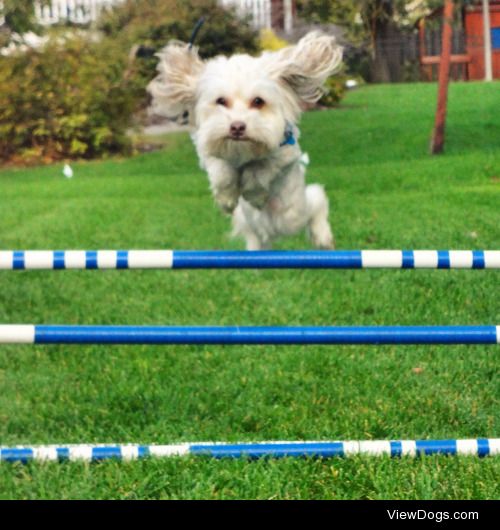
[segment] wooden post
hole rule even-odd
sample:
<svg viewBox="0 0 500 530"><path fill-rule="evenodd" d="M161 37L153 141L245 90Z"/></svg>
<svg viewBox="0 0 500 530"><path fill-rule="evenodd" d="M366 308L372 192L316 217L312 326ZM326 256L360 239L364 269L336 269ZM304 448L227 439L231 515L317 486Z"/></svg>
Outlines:
<svg viewBox="0 0 500 530"><path fill-rule="evenodd" d="M426 55L427 57L426 44L426 24L425 17L423 17L418 21L419 41L419 54L420 70L421 80L432 80L432 66L428 69L426 65L424 65L423 60ZM427 74L430 68L430 76Z"/></svg>
<svg viewBox="0 0 500 530"><path fill-rule="evenodd" d="M483 0L482 6L483 12L483 23L484 45L484 52L485 74L485 81L493 81L492 64L492 47L491 28L490 15L489 0Z"/></svg>
<svg viewBox="0 0 500 530"><path fill-rule="evenodd" d="M437 154L442 153L444 148L448 88L450 71L452 39L452 29L454 6L453 0L445 0L443 18L442 47L440 63L439 78L438 99L433 136L431 144L431 154Z"/></svg>

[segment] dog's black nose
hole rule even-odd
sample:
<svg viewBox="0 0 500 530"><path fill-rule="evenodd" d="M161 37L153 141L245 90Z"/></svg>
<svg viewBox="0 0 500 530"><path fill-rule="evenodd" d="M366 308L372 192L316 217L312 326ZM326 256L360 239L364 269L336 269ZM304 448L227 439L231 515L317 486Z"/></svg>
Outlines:
<svg viewBox="0 0 500 530"><path fill-rule="evenodd" d="M246 130L246 125L244 122L238 121L233 123L232 123L230 127L230 133L232 137L239 138L243 136Z"/></svg>

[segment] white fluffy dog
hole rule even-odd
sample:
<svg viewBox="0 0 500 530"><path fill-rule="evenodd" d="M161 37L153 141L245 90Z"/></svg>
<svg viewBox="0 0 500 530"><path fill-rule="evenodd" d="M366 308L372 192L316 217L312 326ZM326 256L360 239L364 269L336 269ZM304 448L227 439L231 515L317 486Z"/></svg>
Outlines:
<svg viewBox="0 0 500 530"><path fill-rule="evenodd" d="M276 237L294 234L306 227L314 245L319 248L333 248L334 242L328 219L328 200L322 186L315 184L306 186L303 155L299 146L297 123L304 104L316 102L322 96L322 85L338 68L342 59L342 48L336 45L335 38L313 31L296 44L276 52L267 52L256 58L242 54L227 57L219 56L207 61L201 61L196 49L179 42L172 42L159 53L158 75L150 84L148 88L153 97L153 112L172 117L189 114L189 121L194 128L193 137L202 168L206 170L215 200L224 212L232 214L235 235L244 236L248 250L269 249Z"/></svg>

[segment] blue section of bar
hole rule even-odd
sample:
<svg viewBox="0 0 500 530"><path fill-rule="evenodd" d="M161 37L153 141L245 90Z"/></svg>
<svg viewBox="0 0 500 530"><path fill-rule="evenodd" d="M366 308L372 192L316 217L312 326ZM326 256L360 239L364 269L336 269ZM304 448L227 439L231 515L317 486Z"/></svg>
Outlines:
<svg viewBox="0 0 500 530"><path fill-rule="evenodd" d="M118 251L117 254L117 269L128 269L128 251Z"/></svg>
<svg viewBox="0 0 500 530"><path fill-rule="evenodd" d="M97 255L97 251L86 251L86 269L93 270L98 269Z"/></svg>
<svg viewBox="0 0 500 530"><path fill-rule="evenodd" d="M92 460L100 460L112 458L121 458L121 450L119 446L107 446L105 447L94 447L92 450Z"/></svg>
<svg viewBox="0 0 500 530"><path fill-rule="evenodd" d="M60 460L69 460L70 454L69 448L65 447L59 447L61 448L57 448L57 453L59 461Z"/></svg>
<svg viewBox="0 0 500 530"><path fill-rule="evenodd" d="M41 325L35 327L35 343L40 344L277 344L402 344L497 344L496 326L393 326L371 327L202 327L190 326L179 327L121 326L47 326Z"/></svg>
<svg viewBox="0 0 500 530"><path fill-rule="evenodd" d="M438 250L438 269L449 269L450 267L450 256L449 251L440 250L439 252Z"/></svg>
<svg viewBox="0 0 500 530"><path fill-rule="evenodd" d="M405 269L413 269L415 264L414 259L414 255L413 251L409 250L403 250L402 253L402 268Z"/></svg>
<svg viewBox="0 0 500 530"><path fill-rule="evenodd" d="M484 269L485 267L485 260L484 251L473 251L473 269Z"/></svg>
<svg viewBox="0 0 500 530"><path fill-rule="evenodd" d="M489 443L488 439L479 439L477 440L478 446L478 456L482 457L487 456L490 454L490 450Z"/></svg>
<svg viewBox="0 0 500 530"><path fill-rule="evenodd" d="M288 268L292 269L299 268L319 268L358 269L362 267L361 251L173 251L173 269L203 269L216 268L220 269L243 268L257 268L261 269L270 268Z"/></svg>
<svg viewBox="0 0 500 530"><path fill-rule="evenodd" d="M433 455L434 454L443 454L456 455L457 451L457 447L456 440L416 440L416 448L417 454Z"/></svg>
<svg viewBox="0 0 500 530"><path fill-rule="evenodd" d="M25 463L33 459L33 450L28 448L5 448L0 451L0 460L10 462L17 462L16 461Z"/></svg>
<svg viewBox="0 0 500 530"><path fill-rule="evenodd" d="M14 251L13 254L13 269L16 270L24 270L25 266L24 251Z"/></svg>
<svg viewBox="0 0 500 530"><path fill-rule="evenodd" d="M190 453L196 455L204 455L216 458L253 458L251 459L266 457L276 458L289 457L325 457L344 456L343 442L310 442L308 443L287 443L237 444L191 445L190 449Z"/></svg>
<svg viewBox="0 0 500 530"><path fill-rule="evenodd" d="M61 270L65 269L65 251L54 251L53 256L53 268L56 270Z"/></svg>
<svg viewBox="0 0 500 530"><path fill-rule="evenodd" d="M398 457L402 456L402 445L401 441L391 441L390 443L391 453L391 457Z"/></svg>

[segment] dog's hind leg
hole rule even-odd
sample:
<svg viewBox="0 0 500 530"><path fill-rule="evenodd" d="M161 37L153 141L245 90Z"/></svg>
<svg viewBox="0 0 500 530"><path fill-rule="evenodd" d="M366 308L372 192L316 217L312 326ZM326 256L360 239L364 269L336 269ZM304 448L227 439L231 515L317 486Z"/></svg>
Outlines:
<svg viewBox="0 0 500 530"><path fill-rule="evenodd" d="M329 202L323 187L317 184L313 184L306 187L306 201L309 214L308 231L314 246L321 249L333 249L335 245L334 239L328 219L329 211Z"/></svg>
<svg viewBox="0 0 500 530"><path fill-rule="evenodd" d="M246 224L238 233L245 238L246 246L246 250L251 251L263 250L267 250L271 249L271 242L268 240L264 240L257 234Z"/></svg>
<svg viewBox="0 0 500 530"><path fill-rule="evenodd" d="M246 251L268 250L272 248L270 242L263 242L258 236L252 233L245 234L246 244Z"/></svg>

